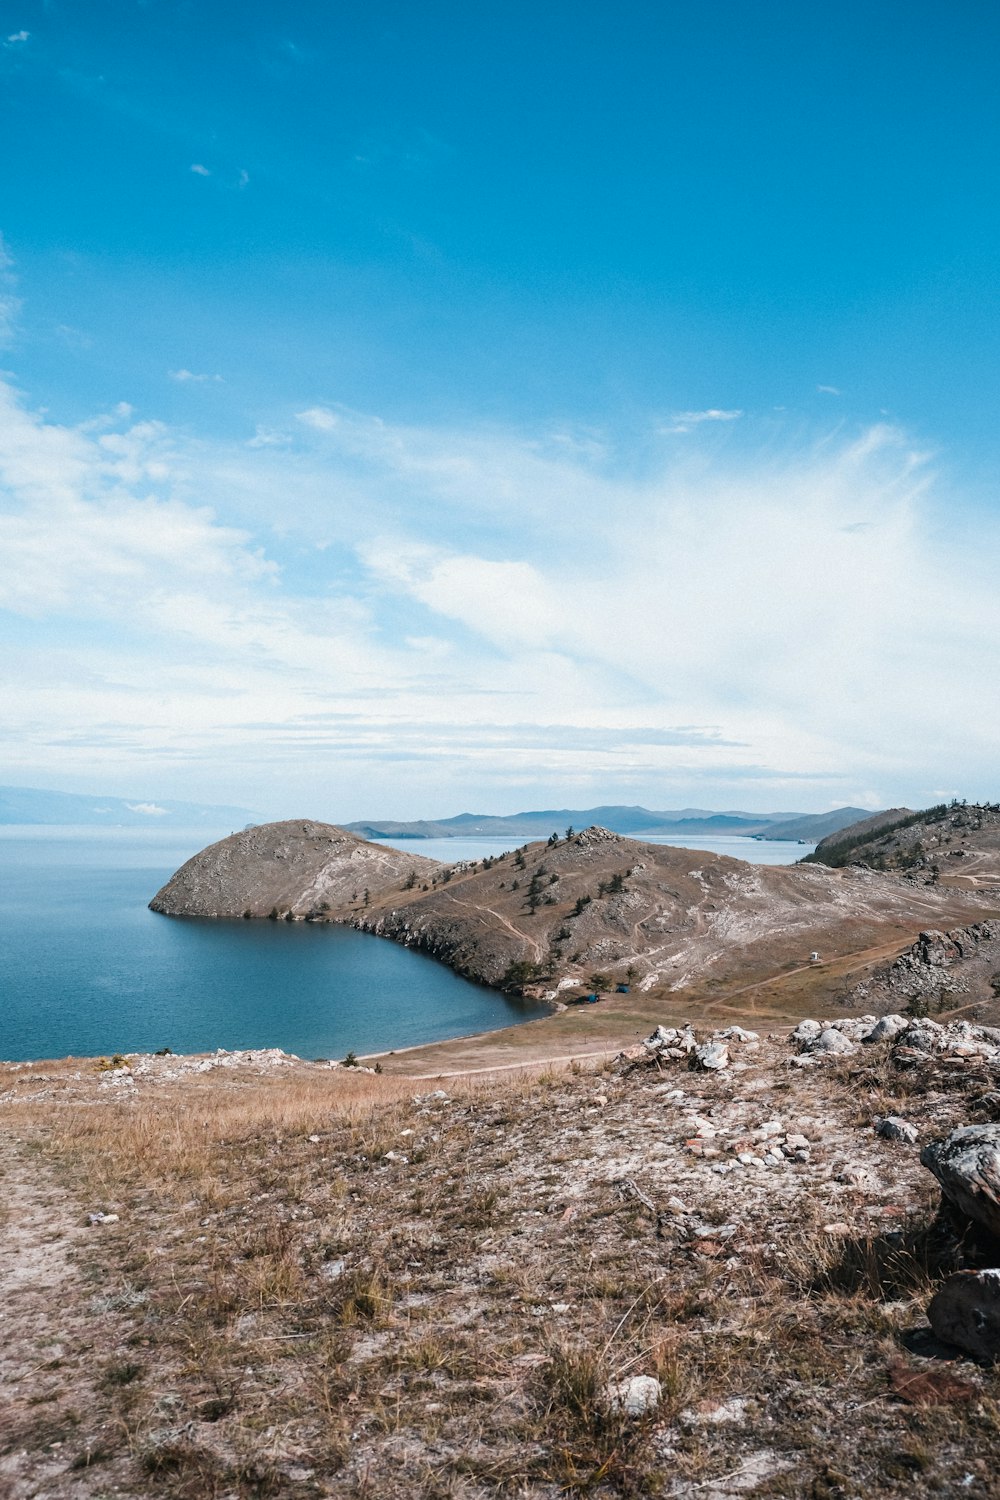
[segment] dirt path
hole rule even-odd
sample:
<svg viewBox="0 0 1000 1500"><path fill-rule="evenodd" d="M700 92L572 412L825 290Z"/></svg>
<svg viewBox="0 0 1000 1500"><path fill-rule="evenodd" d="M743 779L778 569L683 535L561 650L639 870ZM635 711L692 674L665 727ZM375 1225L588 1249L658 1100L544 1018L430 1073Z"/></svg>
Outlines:
<svg viewBox="0 0 1000 1500"><path fill-rule="evenodd" d="M108 1328L78 1262L78 1253L88 1234L101 1232L83 1227L79 1211L38 1157L5 1131L0 1135L0 1493L5 1499L81 1500L114 1487L117 1495L131 1494L121 1461L90 1467L87 1460L100 1447L101 1427L93 1380L106 1363Z"/></svg>
<svg viewBox="0 0 1000 1500"><path fill-rule="evenodd" d="M516 927L501 913L490 907L461 900L454 896L450 897L454 904L476 912L483 916L486 912L495 919L504 928L517 938L529 944L533 952L534 961L537 962L541 959L543 951L542 945L534 938Z"/></svg>

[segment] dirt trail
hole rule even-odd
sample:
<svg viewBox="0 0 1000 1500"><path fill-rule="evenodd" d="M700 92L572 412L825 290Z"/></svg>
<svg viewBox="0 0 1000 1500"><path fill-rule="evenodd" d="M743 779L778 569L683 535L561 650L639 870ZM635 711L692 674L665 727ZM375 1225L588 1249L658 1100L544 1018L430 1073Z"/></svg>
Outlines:
<svg viewBox="0 0 1000 1500"><path fill-rule="evenodd" d="M109 1487L118 1466L103 1464L99 1471L88 1467L87 1458L98 1451L100 1430L93 1380L104 1364L108 1338L107 1318L96 1311L77 1260L80 1244L91 1231L82 1226L79 1209L55 1182L39 1157L27 1153L5 1132L0 1134L0 1494L7 1500L58 1495L61 1500L81 1500ZM118 1482L116 1493L131 1494Z"/></svg>
<svg viewBox="0 0 1000 1500"><path fill-rule="evenodd" d="M482 904L464 901L451 894L450 900L456 905L476 912L483 916L487 913L495 919L500 925L514 936L529 944L533 952L533 959L536 963L541 959L543 952L543 947L536 939L515 926L501 913L488 906Z"/></svg>

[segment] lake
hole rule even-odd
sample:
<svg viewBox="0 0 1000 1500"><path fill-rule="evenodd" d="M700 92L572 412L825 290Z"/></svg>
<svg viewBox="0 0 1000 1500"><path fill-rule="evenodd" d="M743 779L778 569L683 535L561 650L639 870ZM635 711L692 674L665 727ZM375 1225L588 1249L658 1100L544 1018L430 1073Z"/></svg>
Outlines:
<svg viewBox="0 0 1000 1500"><path fill-rule="evenodd" d="M700 850L764 865L789 865L804 857L816 847L813 843L801 844L791 841L756 839L731 835L721 836L688 836L653 835L642 837L641 842ZM431 839L404 839L384 838L378 842L400 850L410 851L449 863L497 855L518 845L516 841L481 836Z"/></svg>
<svg viewBox="0 0 1000 1500"><path fill-rule="evenodd" d="M548 1013L548 1008L469 983L427 956L352 929L302 923L226 922L171 919L148 911L147 902L175 869L202 846L230 832L184 834L174 831L20 828L0 826L0 1058L14 1061L171 1048L175 1053L276 1046L304 1057L332 1057L404 1047L511 1025Z"/></svg>
<svg viewBox="0 0 1000 1500"><path fill-rule="evenodd" d="M168 1045L175 1053L276 1046L304 1057L331 1057L401 1048L511 1025L548 1013L545 1007L466 982L433 959L367 934L320 924L178 920L148 912L147 902L178 866L205 844L230 832L143 830L0 826L0 1058L10 1060L154 1050ZM797 844L732 837L677 839L658 836L648 842L677 844L769 864L788 864L809 851ZM502 853L512 842L483 838L383 841L448 863Z"/></svg>

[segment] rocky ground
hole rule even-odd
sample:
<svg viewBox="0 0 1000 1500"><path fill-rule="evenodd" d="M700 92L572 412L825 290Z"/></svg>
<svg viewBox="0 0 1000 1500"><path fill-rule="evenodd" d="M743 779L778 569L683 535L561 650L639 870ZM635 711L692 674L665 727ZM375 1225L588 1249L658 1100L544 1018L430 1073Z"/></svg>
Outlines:
<svg viewBox="0 0 1000 1500"><path fill-rule="evenodd" d="M999 1496L1000 1374L935 1336L926 1316L935 1291L958 1269L996 1263L995 1245L939 1206L948 1162L933 1146L961 1126L1000 1133L1000 1031L926 1016L843 1017L775 1037L667 1025L607 1064L438 1081L392 1078L261 1053L0 1067L4 1220L0 1250L4 1324L0 1483L12 1497L188 1496L546 1497L569 1495L890 1497L919 1494Z"/></svg>
<svg viewBox="0 0 1000 1500"><path fill-rule="evenodd" d="M943 932L934 929L920 933L917 941L889 964L877 967L871 975L853 987L845 998L855 1009L868 1005L880 1011L897 1009L933 1015L961 1010L986 1023L1000 1023L1000 921L984 921Z"/></svg>

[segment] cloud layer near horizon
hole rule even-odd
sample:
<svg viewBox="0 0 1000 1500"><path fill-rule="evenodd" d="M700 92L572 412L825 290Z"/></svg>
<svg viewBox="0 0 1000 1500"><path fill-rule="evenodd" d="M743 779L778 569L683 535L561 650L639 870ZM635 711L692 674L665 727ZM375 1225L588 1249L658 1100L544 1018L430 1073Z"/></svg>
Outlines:
<svg viewBox="0 0 1000 1500"><path fill-rule="evenodd" d="M321 403L268 420L247 443L209 442L120 408L73 427L43 416L8 382L0 386L0 608L5 641L3 751L11 780L244 802L270 812L421 815L600 799L806 808L995 793L994 751L1000 726L992 683L1000 610L994 579L1000 551L996 523L968 516L935 490L930 462L904 433L886 426L792 437L727 411L703 422L652 422L638 450L595 432L405 427Z"/></svg>

